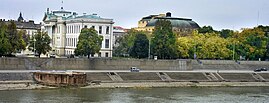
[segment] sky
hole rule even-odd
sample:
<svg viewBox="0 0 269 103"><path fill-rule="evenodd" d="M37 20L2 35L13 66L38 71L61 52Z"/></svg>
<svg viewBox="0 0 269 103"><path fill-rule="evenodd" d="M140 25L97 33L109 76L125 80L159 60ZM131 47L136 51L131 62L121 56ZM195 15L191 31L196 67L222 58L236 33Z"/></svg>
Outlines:
<svg viewBox="0 0 269 103"><path fill-rule="evenodd" d="M136 27L139 20L143 17L153 14L158 14L162 13L171 12L173 17L191 18L201 26L210 25L216 30L227 29L239 30L242 28L250 28L254 27L258 25L269 25L269 0L63 0L63 4L61 0L0 0L0 19L17 19L21 11L25 20L33 20L37 23L42 22L42 18L43 18L47 8L50 8L51 11L59 10L63 6L65 10L69 11L76 12L80 15L84 13L91 14L95 13L104 18L114 19L115 26L121 26L125 28L129 28Z"/></svg>

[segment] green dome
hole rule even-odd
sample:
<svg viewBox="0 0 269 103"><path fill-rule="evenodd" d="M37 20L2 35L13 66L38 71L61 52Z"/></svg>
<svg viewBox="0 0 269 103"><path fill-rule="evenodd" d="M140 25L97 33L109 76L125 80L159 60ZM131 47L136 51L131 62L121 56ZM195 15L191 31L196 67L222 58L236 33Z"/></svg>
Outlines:
<svg viewBox="0 0 269 103"><path fill-rule="evenodd" d="M161 19L163 20L167 20L171 22L172 27L174 27L184 29L196 29L201 27L195 22L191 20L193 19L176 18L167 17L165 18L157 18L150 20L146 26L155 26L157 21Z"/></svg>

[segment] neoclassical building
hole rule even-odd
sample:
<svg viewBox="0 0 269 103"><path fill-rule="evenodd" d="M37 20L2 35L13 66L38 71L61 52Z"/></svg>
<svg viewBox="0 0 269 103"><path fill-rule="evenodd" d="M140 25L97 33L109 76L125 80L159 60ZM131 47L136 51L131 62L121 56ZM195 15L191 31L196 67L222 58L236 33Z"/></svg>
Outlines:
<svg viewBox="0 0 269 103"><path fill-rule="evenodd" d="M75 12L65 11L62 6L61 10L57 11L52 11L50 12L48 8L47 11L44 16L42 26L42 30L46 31L51 38L52 39L51 44L51 46L53 50L57 55L62 56L67 56L73 54L77 44L79 35L82 28L95 28L95 29L98 33L98 34L103 36L103 40L100 52L92 56L97 57L112 57L113 33L113 23L114 25L113 19L108 19L102 18L96 14L91 14L89 15L85 13L82 14L84 15L79 15Z"/></svg>
<svg viewBox="0 0 269 103"><path fill-rule="evenodd" d="M167 14L151 15L147 16L142 18L142 19L138 21L138 27L134 28L135 29L139 31L147 31L152 33L153 32L157 21L160 20L166 20L170 21L173 28L173 31L181 33L186 33L190 32L194 29L196 29L200 28L198 24L194 21L191 19L186 18L172 17L172 14L169 12L165 13Z"/></svg>

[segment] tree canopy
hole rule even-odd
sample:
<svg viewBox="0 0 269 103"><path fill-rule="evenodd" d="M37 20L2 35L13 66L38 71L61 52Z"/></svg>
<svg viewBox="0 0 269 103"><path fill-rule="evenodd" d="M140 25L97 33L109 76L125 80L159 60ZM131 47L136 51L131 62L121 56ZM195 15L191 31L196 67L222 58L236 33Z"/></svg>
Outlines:
<svg viewBox="0 0 269 103"><path fill-rule="evenodd" d="M33 51L34 52L38 55L39 58L41 54L45 54L51 50L52 48L51 49L50 44L51 40L47 33L42 31L38 31L30 40L30 44L28 48L28 49Z"/></svg>
<svg viewBox="0 0 269 103"><path fill-rule="evenodd" d="M126 33L128 34L126 35L125 35L116 40L117 44L120 44L118 45L113 47L113 56L120 57L128 57L130 56L131 48L133 47L135 40L136 36L139 34L143 34L147 35L148 38L150 36L147 32L139 31L132 29Z"/></svg>
<svg viewBox="0 0 269 103"><path fill-rule="evenodd" d="M148 40L146 35L144 34L138 34L135 36L134 43L130 51L130 56L134 58L144 58L148 57L149 45L149 40Z"/></svg>
<svg viewBox="0 0 269 103"><path fill-rule="evenodd" d="M94 53L99 53L102 44L103 38L102 36L97 34L97 31L93 28L83 28L81 31L80 35L79 36L79 40L77 46L77 48L75 50L75 55L86 56L88 56L88 58L92 55L96 54Z"/></svg>
<svg viewBox="0 0 269 103"><path fill-rule="evenodd" d="M156 23L156 24L155 28L153 32L153 36L151 44L152 49L151 51L154 56L158 56L158 58L165 59L171 59L179 57L177 56L176 41L176 37L172 30L172 26L170 21L164 20L158 20Z"/></svg>
<svg viewBox="0 0 269 103"><path fill-rule="evenodd" d="M14 53L19 52L19 51L27 49L26 48L26 43L22 37L22 35L26 35L21 32L18 32L17 28L16 27L16 23L15 25L14 21L11 21L7 23L3 22L0 22L0 43L1 41L0 46L1 50L0 51L0 56L11 56L13 52Z"/></svg>

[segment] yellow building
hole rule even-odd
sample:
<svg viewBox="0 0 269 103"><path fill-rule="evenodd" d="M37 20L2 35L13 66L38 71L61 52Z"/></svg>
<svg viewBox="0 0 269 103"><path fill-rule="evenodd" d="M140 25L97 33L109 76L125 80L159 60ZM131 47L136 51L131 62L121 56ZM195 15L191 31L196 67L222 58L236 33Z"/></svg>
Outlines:
<svg viewBox="0 0 269 103"><path fill-rule="evenodd" d="M172 14L169 12L165 13L167 14L152 15L146 16L148 17L143 17L142 19L138 21L138 27L134 28L135 30L142 31L147 31L152 33L156 24L157 21L161 19L163 20L167 20L170 21L174 31L177 32L189 32L193 30L193 29L197 29L200 28L198 24L195 22L191 20L193 19L182 18L172 17Z"/></svg>

